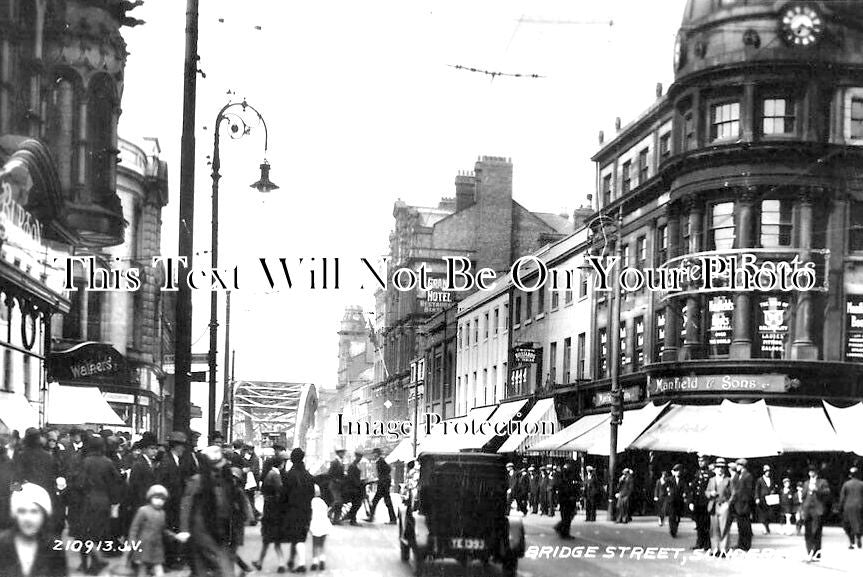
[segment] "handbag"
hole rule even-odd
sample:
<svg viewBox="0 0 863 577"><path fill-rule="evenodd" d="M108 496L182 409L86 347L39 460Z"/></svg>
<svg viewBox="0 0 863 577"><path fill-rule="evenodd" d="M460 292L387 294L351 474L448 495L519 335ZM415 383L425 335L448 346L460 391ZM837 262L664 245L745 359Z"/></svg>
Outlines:
<svg viewBox="0 0 863 577"><path fill-rule="evenodd" d="M246 477L245 490L252 490L257 488L257 483L253 473L251 471L247 471Z"/></svg>
<svg viewBox="0 0 863 577"><path fill-rule="evenodd" d="M766 506L778 506L780 503L780 496L777 494L767 494L764 499Z"/></svg>

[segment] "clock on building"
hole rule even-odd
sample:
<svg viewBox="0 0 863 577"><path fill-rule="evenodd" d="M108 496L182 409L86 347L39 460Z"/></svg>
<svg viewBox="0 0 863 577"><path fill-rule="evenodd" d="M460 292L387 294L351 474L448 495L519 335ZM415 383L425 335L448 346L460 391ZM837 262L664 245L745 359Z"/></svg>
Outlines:
<svg viewBox="0 0 863 577"><path fill-rule="evenodd" d="M808 46L814 44L819 38L823 29L823 19L816 9L807 4L795 3L787 6L782 13L781 22L781 27L784 38L790 45L801 46Z"/></svg>

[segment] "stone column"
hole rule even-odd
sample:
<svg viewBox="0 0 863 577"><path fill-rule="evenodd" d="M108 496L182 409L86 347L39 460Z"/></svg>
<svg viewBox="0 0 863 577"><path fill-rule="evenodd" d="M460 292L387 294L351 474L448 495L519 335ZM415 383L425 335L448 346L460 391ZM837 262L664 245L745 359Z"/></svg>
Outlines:
<svg viewBox="0 0 863 577"><path fill-rule="evenodd" d="M666 299L664 344L661 361L670 362L677 360L680 343L681 319L679 314L680 308L678 298L671 297ZM680 255L680 226L681 212L678 203L670 203L666 208L667 219L668 249L669 260ZM656 263L660 265L665 263Z"/></svg>
<svg viewBox="0 0 863 577"><path fill-rule="evenodd" d="M751 293L742 291L734 294L734 308L732 326L732 339L729 356L736 359L747 359L752 357L752 324ZM739 191L735 209L736 248L751 248L755 246L754 231L754 205L757 191L756 187L743 187Z"/></svg>
<svg viewBox="0 0 863 577"><path fill-rule="evenodd" d="M701 330L702 326L701 296L697 294L691 294L686 297L687 319L684 342L679 355L680 360L688 360L701 358L703 346ZM688 210L689 234L689 244L688 251L692 253L702 251L702 231L704 204L693 195L687 198Z"/></svg>
<svg viewBox="0 0 863 577"><path fill-rule="evenodd" d="M76 137L77 159L77 170L76 189L72 196L71 201L80 203L89 201L90 197L88 193L87 181L88 163L88 99L83 93L79 99L78 106L77 133Z"/></svg>
<svg viewBox="0 0 863 577"><path fill-rule="evenodd" d="M753 82L748 82L743 85L743 95L740 112L741 132L741 140L745 142L752 142L759 130L756 126L762 110L756 109L755 92L755 86Z"/></svg>
<svg viewBox="0 0 863 577"><path fill-rule="evenodd" d="M818 360L818 351L812 339L811 331L812 319L812 296L810 292L795 292L794 319L794 337L791 348L791 358L797 360ZM824 198L826 192L820 186L802 189L797 199L799 231L798 238L799 258L802 263L811 261L812 236L813 228L813 197Z"/></svg>
<svg viewBox="0 0 863 577"><path fill-rule="evenodd" d="M0 42L0 134L6 134L10 133L11 117L10 103L11 81L11 48L9 40L5 36Z"/></svg>

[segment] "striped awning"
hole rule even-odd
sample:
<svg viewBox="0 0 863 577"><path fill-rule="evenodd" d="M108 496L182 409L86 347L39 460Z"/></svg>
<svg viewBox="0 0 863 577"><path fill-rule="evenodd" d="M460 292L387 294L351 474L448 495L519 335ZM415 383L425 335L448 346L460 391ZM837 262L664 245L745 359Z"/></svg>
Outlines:
<svg viewBox="0 0 863 577"><path fill-rule="evenodd" d="M529 451L532 446L541 441L550 437L560 429L553 398L545 398L537 401L522 421L520 429L512 434L497 451L501 454L510 452L523 453ZM554 424L554 431L544 435L529 435L530 430L542 422L550 422Z"/></svg>
<svg viewBox="0 0 863 577"><path fill-rule="evenodd" d="M505 425L511 422L523 409L527 402L527 398L515 401L505 402L497 406L495 410L487 420L488 426L486 426L484 432L470 435L463 442L462 449L480 449L497 436L495 431L496 427Z"/></svg>
<svg viewBox="0 0 863 577"><path fill-rule="evenodd" d="M825 402L824 407L838 436L840 445L844 451L852 452L858 455L863 455L863 402L844 408L837 407Z"/></svg>
<svg viewBox="0 0 863 577"><path fill-rule="evenodd" d="M491 406L477 407L473 409L464 416L448 419L434 426L427 437L421 442L418 452L457 452L470 446L473 435L463 433L461 423L464 423L469 429L471 421L477 423L486 421L496 409L496 404Z"/></svg>

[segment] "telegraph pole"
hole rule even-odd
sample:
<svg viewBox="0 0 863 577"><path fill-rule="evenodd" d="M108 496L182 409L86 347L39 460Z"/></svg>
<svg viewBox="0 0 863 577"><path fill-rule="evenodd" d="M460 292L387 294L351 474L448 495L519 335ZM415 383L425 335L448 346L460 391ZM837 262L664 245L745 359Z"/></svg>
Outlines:
<svg viewBox="0 0 863 577"><path fill-rule="evenodd" d="M620 357L620 310L621 306L620 271L627 264L621 262L622 254L622 207L617 214L616 225L617 230L614 254L617 260L612 272L613 283L611 297L609 337L611 359L609 359L611 382L612 406L610 424L610 435L608 475L608 519L611 520L614 514L615 475L618 434L618 427L623 418L622 397L619 379Z"/></svg>
<svg viewBox="0 0 863 577"><path fill-rule="evenodd" d="M191 360L191 338L192 308L191 289L186 281L187 271L191 269L193 258L193 239L195 164L195 127L198 27L198 0L187 0L183 104L183 118L181 144L178 250L179 256L187 258L187 266L179 265L178 297L176 304L176 314L173 429L183 431L189 430L191 402L190 396Z"/></svg>

